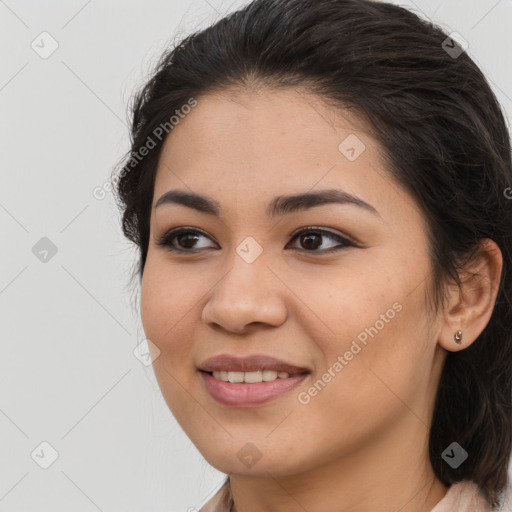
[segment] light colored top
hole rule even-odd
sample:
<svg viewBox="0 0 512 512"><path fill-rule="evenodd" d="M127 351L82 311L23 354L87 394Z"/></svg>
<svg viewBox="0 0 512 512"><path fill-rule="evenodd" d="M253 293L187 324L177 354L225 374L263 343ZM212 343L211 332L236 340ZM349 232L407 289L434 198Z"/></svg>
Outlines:
<svg viewBox="0 0 512 512"><path fill-rule="evenodd" d="M474 482L464 481L451 485L443 499L433 508L431 512L488 512L492 510L489 504L485 499L478 486Z"/></svg>
<svg viewBox="0 0 512 512"><path fill-rule="evenodd" d="M464 481L452 485L448 490L446 494L430 512L492 512L492 509L485 499L478 486L474 482ZM201 508L199 512L229 512L229 490L226 482L208 502ZM501 508L501 510L507 511L509 510Z"/></svg>

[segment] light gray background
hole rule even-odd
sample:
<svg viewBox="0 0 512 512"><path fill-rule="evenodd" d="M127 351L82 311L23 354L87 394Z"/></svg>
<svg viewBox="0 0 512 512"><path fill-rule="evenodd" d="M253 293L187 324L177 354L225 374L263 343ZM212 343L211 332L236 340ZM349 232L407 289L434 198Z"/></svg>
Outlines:
<svg viewBox="0 0 512 512"><path fill-rule="evenodd" d="M100 201L93 196L93 190L107 182L112 168L128 148L127 104L135 86L140 84L167 43L219 18L246 1L197 0L137 1L74 0L65 2L8 0L0 2L0 153L2 185L0 189L0 278L1 344L0 367L0 510L12 512L47 511L190 511L201 506L225 477L205 462L170 414L157 386L151 367L142 365L131 352L144 338L128 279L135 252L121 234L118 214L110 192ZM468 50L483 70L510 118L512 111L511 28L512 0L418 0L399 3L433 19L447 30L460 32L470 45ZM58 250L45 264L31 250L42 237L48 237ZM40 40L46 30L60 46L45 60L31 48L32 41L48 52L50 39ZM50 443L60 456L47 470L35 463L51 456L43 441Z"/></svg>

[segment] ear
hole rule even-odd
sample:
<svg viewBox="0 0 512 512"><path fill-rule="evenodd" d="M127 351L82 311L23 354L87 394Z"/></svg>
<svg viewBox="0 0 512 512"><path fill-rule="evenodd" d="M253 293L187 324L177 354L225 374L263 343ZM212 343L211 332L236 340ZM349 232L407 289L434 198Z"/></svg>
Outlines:
<svg viewBox="0 0 512 512"><path fill-rule="evenodd" d="M444 320L438 339L439 344L448 351L457 351L466 348L475 341L487 325L492 315L500 283L503 261L502 254L496 243L488 238L480 241L478 250L472 259L459 274L461 282L460 288L455 284L450 285L443 315ZM454 337L458 330L462 331L462 339L460 344L456 343Z"/></svg>

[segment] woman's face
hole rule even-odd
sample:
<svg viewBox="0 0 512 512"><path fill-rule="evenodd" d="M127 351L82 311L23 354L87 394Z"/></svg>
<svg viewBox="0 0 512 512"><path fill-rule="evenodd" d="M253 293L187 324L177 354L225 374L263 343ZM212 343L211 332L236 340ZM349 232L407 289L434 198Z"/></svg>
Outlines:
<svg viewBox="0 0 512 512"><path fill-rule="evenodd" d="M165 400L182 428L209 462L223 473L287 475L312 469L355 455L383 454L425 439L444 354L437 342L440 320L429 318L425 300L431 281L425 220L412 198L394 184L385 170L377 143L353 114L326 108L317 97L294 90L266 90L207 95L175 126L164 145L157 171L150 225L150 240L142 283L141 310L145 334L161 351L152 364ZM265 355L308 371L287 381L252 383L222 382L200 371L208 359L222 354L242 358ZM205 197L193 205L159 199L171 190ZM195 232L168 239L168 247L157 243L171 228L186 227ZM276 376L268 371L260 373L228 375L233 380ZM338 190L340 201L322 201L320 194ZM285 201L285 197L312 193L311 198ZM219 212L203 211L207 200L213 202ZM348 193L367 204L341 200ZM313 226L310 234L299 232Z"/></svg>

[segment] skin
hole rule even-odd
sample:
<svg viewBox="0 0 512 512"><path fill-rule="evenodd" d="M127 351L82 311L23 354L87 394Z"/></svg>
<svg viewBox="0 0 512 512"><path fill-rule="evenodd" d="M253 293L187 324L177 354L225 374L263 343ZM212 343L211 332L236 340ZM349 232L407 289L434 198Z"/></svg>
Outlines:
<svg viewBox="0 0 512 512"><path fill-rule="evenodd" d="M221 204L220 218L181 205L167 204L151 210L150 239L141 292L141 315L146 335L161 351L152 364L166 403L185 432L210 464L230 477L237 512L321 510L325 512L430 511L445 495L447 488L435 477L428 456L428 436L435 395L447 350L463 350L477 338L491 317L501 272L502 256L493 241L486 241L472 268L480 273L478 280L465 273L462 291L449 286L445 307L432 315L425 304L431 287L431 268L427 250L427 220L411 196L393 182L381 159L381 146L352 111L328 109L317 97L296 89L232 89L199 97L197 106L172 130L163 147L156 176L153 204L167 191L177 189L209 196ZM307 368L312 372L301 386L264 405L250 408L227 407L216 402L207 391L196 367L207 358L223 353L239 355L267 354ZM274 196L332 188L346 190L371 204L378 212L378 216L352 205L328 204L269 220L264 211ZM397 302L403 308L379 331L308 404L299 403L298 394L306 391L348 350L358 334L371 326ZM178 254L156 244L159 237L175 226L195 227L207 233L183 248L202 247L197 254ZM322 255L320 251L340 245L340 241L324 236L309 242L303 237L291 238L292 231L314 225L356 241L358 245ZM355 161L349 161L337 147L349 134L355 134L367 147ZM256 260L249 264L235 252L238 245L250 235L264 250ZM251 467L246 466L236 453L250 441L263 456ZM459 346L452 339L457 329L463 330L463 343Z"/></svg>

